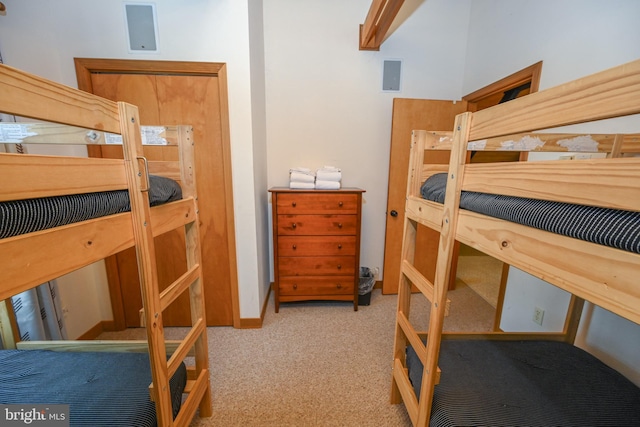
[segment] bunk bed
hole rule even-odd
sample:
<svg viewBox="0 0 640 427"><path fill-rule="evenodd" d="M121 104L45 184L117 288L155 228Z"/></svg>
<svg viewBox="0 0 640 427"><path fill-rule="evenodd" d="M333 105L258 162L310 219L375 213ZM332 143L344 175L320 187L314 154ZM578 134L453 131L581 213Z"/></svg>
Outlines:
<svg viewBox="0 0 640 427"><path fill-rule="evenodd" d="M0 403L30 410L23 405L68 405L70 425L135 425L188 426L198 410L201 417L211 417L211 397L199 242L192 132L190 126L141 128L137 107L123 102L113 102L0 64L0 112L18 117L17 123L2 123L0 134L5 143L96 144L116 143L122 145L124 159L116 159L0 153L1 213L17 221L17 225L7 227L0 241L0 268L4 272L0 288L0 323L4 347L15 347L0 351ZM146 341L73 341L17 342L9 297L104 258L130 247L135 247L140 278ZM157 282L154 237L176 229L183 230L188 271L160 293ZM189 295L193 324L182 340L165 340L162 311L186 291ZM80 212L73 218L61 219L31 227L33 218L24 219L19 213L39 208L46 201L53 201L57 208L69 202L75 212L87 206L87 201L97 196L103 210L94 208L89 213ZM144 158L143 139L151 144L164 144L180 160L152 162ZM111 207L112 200L124 201L125 206ZM28 208L8 209L25 202ZM178 189L168 179L179 182Z"/></svg>
<svg viewBox="0 0 640 427"><path fill-rule="evenodd" d="M554 128L640 113L640 61L636 61L475 113L457 115L453 133L414 131L412 141L392 368L391 403L404 403L414 426L503 425L640 425L640 388L583 350L573 345L585 300L632 321L640 324L640 185L639 134L556 134ZM552 284L572 294L562 332L516 333L498 331L486 333L444 333L443 327L453 250L456 240ZM534 151L578 152L580 159L588 152L606 152L608 158L576 160L470 164L471 151L507 149L525 152ZM432 284L413 266L416 229L419 223L440 232L435 278ZM430 301L428 331L418 331L409 320L412 288ZM601 216L575 220L581 226L558 235L557 221L567 214L569 208ZM423 164L425 150L450 150L450 163L444 172L440 166ZM609 238L598 231L613 228L607 216L619 213L622 226ZM548 205L538 221L529 221L527 204ZM472 210L479 199L480 209Z"/></svg>

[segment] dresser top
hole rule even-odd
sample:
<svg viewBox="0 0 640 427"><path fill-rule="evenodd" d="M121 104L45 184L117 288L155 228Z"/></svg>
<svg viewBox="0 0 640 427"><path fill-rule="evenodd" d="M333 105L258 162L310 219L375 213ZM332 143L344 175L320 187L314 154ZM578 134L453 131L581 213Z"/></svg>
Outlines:
<svg viewBox="0 0 640 427"><path fill-rule="evenodd" d="M288 192L293 193L363 193L367 191L359 188L351 187L343 187L337 190L312 189L291 189L287 187L273 187L268 190L270 192L280 192L284 193Z"/></svg>

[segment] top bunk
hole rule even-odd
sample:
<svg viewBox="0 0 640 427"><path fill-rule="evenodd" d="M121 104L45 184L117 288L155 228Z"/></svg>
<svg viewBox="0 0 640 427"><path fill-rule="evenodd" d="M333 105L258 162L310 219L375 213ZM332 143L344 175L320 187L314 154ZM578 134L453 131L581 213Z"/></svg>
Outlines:
<svg viewBox="0 0 640 427"><path fill-rule="evenodd" d="M18 122L0 122L0 144L119 144L122 148L122 159L112 159L5 153L0 153L0 213L3 217L0 233L0 259L12 262L2 262L5 280L0 288L1 300L124 250L135 243L130 207L137 203L158 206L149 212L154 235L158 235L188 223L195 218L195 195L191 128L187 126L171 127L140 127L137 116L137 108L129 104L114 102L33 76L3 65L0 69L0 112L18 117ZM172 152L165 157L177 160L152 162L144 157L143 143ZM145 190L132 195L129 187ZM54 245L59 249L55 251L48 250ZM66 212L59 212L63 207L69 208ZM94 206L85 211L91 201Z"/></svg>
<svg viewBox="0 0 640 427"><path fill-rule="evenodd" d="M415 131L407 200L407 217L437 230L455 233L454 239L640 324L640 289L635 282L640 264L640 160L640 134L559 133L555 130L545 133L546 129L640 113L640 60L604 72L484 110L458 115L453 133ZM469 163L472 152L504 150L531 152L557 152L572 161L534 161L483 163ZM450 165L443 167L423 164L423 150L451 150Z"/></svg>

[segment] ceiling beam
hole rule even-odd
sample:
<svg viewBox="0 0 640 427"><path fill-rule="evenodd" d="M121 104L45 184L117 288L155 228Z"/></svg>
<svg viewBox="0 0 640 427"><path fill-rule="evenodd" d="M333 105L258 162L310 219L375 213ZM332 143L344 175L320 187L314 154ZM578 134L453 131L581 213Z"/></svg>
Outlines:
<svg viewBox="0 0 640 427"><path fill-rule="evenodd" d="M379 50L380 46L384 40L392 23L405 0L373 0L370 8L364 23L360 25L359 46L359 50Z"/></svg>

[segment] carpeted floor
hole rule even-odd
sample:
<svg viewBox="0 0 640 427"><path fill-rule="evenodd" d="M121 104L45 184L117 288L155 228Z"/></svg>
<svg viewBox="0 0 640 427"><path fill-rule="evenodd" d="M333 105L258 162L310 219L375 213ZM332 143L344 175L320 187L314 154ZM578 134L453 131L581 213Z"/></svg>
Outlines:
<svg viewBox="0 0 640 427"><path fill-rule="evenodd" d="M392 295L385 296L375 289L369 306L362 306L354 313L351 303L315 302L282 304L278 314L274 313L272 297L261 329L235 329L228 327L208 328L213 406L213 418L193 420L192 426L352 426L399 427L411 425L404 406L389 404L395 314L397 297ZM445 330L491 330L494 309L461 281L454 291L448 292L451 303L450 315L445 322ZM424 297L415 294L412 299L411 318L419 329L426 329L429 308ZM134 329L122 332L101 334L100 339L144 338L143 331ZM184 328L166 328L167 338L177 338L184 334Z"/></svg>

